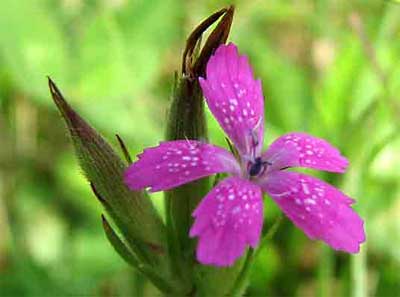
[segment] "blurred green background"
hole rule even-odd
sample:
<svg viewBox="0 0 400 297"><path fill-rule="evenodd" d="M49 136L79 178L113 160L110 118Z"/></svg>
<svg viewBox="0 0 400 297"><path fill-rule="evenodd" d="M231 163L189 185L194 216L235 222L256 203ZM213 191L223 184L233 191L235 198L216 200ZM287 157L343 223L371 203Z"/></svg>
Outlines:
<svg viewBox="0 0 400 297"><path fill-rule="evenodd" d="M115 133L121 134L133 155L162 139L174 71L178 69L186 37L196 24L213 12L232 2L222 1L140 0L3 0L0 4L0 296L91 295L99 296L156 295L157 291L118 257L104 236L100 219L101 209L79 169L64 124L49 96L46 74L52 77L78 112L116 146ZM273 240L262 250L254 266L247 294L253 296L399 296L400 281L400 6L394 1L340 0L254 1L238 0L230 40L237 43L242 53L249 55L257 76L262 79L266 101L266 140L268 144L279 134L290 131L304 131L327 139L339 147L352 163L346 175L313 173L339 187L358 201L355 207L366 221L367 242L357 257L335 252L320 243L310 241L285 218ZM213 118L209 116L211 142L225 146L223 134ZM280 213L267 196L265 210L266 226L271 225ZM162 209L162 199L159 193L153 200Z"/></svg>

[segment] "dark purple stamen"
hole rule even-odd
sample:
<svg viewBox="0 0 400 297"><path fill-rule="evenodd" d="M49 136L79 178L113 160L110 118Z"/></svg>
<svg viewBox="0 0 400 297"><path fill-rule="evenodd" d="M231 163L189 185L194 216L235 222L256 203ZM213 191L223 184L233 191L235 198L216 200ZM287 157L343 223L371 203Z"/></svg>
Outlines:
<svg viewBox="0 0 400 297"><path fill-rule="evenodd" d="M252 177L260 175L265 172L266 166L271 165L272 165L270 162L261 160L261 157L257 157L254 162L252 162L248 165L250 166L248 171L250 176Z"/></svg>

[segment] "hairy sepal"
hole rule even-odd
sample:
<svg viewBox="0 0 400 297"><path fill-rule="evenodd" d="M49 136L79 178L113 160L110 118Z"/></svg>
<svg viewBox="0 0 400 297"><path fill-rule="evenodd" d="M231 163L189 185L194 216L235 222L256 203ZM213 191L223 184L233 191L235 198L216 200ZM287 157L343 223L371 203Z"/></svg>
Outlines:
<svg viewBox="0 0 400 297"><path fill-rule="evenodd" d="M66 101L54 82L49 77L49 88L54 101L67 125L81 167L86 177L90 182L96 195L123 235L129 247L140 261L151 266L156 266L164 262L164 255L166 251L165 227L146 193L130 191L123 182L123 173L126 167L124 163L100 134L93 129L83 118L78 115Z"/></svg>

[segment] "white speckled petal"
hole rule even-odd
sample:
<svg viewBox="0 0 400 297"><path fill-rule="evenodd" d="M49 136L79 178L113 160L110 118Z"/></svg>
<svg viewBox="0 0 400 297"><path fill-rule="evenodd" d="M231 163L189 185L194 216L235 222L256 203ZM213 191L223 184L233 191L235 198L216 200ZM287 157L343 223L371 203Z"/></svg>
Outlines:
<svg viewBox="0 0 400 297"><path fill-rule="evenodd" d="M273 167L270 169L280 169L284 167L304 167L340 173L344 172L348 165L347 159L340 154L340 151L323 139L312 136L305 133L297 133L293 132L282 136L275 140L269 147L267 151L263 154L262 158L271 162Z"/></svg>
<svg viewBox="0 0 400 297"><path fill-rule="evenodd" d="M219 123L238 149L241 154L245 156L250 156L255 148L256 155L261 153L263 141L264 113L264 101L262 91L261 81L254 79L253 73L247 57L239 55L237 48L233 43L226 45L222 45L218 48L213 56L209 59L206 70L207 78L199 78L199 81L208 105L211 111Z"/></svg>
<svg viewBox="0 0 400 297"><path fill-rule="evenodd" d="M351 207L353 200L332 186L316 178L295 172L276 171L267 177L260 184L263 190L269 194L282 210L297 227L301 229L312 239L320 239L324 241L334 249L341 250L351 253L358 253L361 243L365 241L365 237L363 221Z"/></svg>
<svg viewBox="0 0 400 297"><path fill-rule="evenodd" d="M235 174L239 174L240 170L239 164L231 153L222 148L202 142L190 140L177 140L179 141L162 142L159 146L145 149L143 153L138 156L139 160L130 165L125 173L124 180L131 190L140 190L149 187L151 192L170 189L197 179L217 173L225 172Z"/></svg>
<svg viewBox="0 0 400 297"><path fill-rule="evenodd" d="M190 236L198 236L199 240L197 250L197 258L200 263L208 265L223 266L229 266L233 264L236 259L243 255L245 248L249 245L254 248L258 244L262 228L263 218L263 212L262 195L260 187L249 181L236 177L229 177L218 184L201 202L193 214L195 218L195 222L190 231Z"/></svg>

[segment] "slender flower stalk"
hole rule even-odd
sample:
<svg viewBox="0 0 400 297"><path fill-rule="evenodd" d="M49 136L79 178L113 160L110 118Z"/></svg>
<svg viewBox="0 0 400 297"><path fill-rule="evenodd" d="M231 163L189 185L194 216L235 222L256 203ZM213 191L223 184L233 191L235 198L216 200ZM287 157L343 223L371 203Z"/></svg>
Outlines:
<svg viewBox="0 0 400 297"><path fill-rule="evenodd" d="M163 142L158 146L146 149L126 171L124 176L126 184L133 190L141 190L147 188L152 192L172 189L195 180L218 173L229 173L228 177L219 182L203 199L193 213L195 221L190 231L190 237L198 237L197 258L201 264L220 266L231 266L243 254L247 247L256 248L259 242L263 223L263 211L262 192L266 192L298 228L302 229L310 239L320 239L335 249L351 253L358 253L361 243L365 241L363 221L352 209L353 200L332 186L316 178L290 170L294 167L303 167L343 174L349 162L328 141L303 133L293 132L282 136L275 140L266 151L263 151L264 119L264 102L261 81L255 79L247 57L239 55L237 48L233 43L226 45L221 45L207 63L205 77L200 77L199 82L209 108L234 145L239 154L238 159L225 149L197 140L179 140Z"/></svg>

